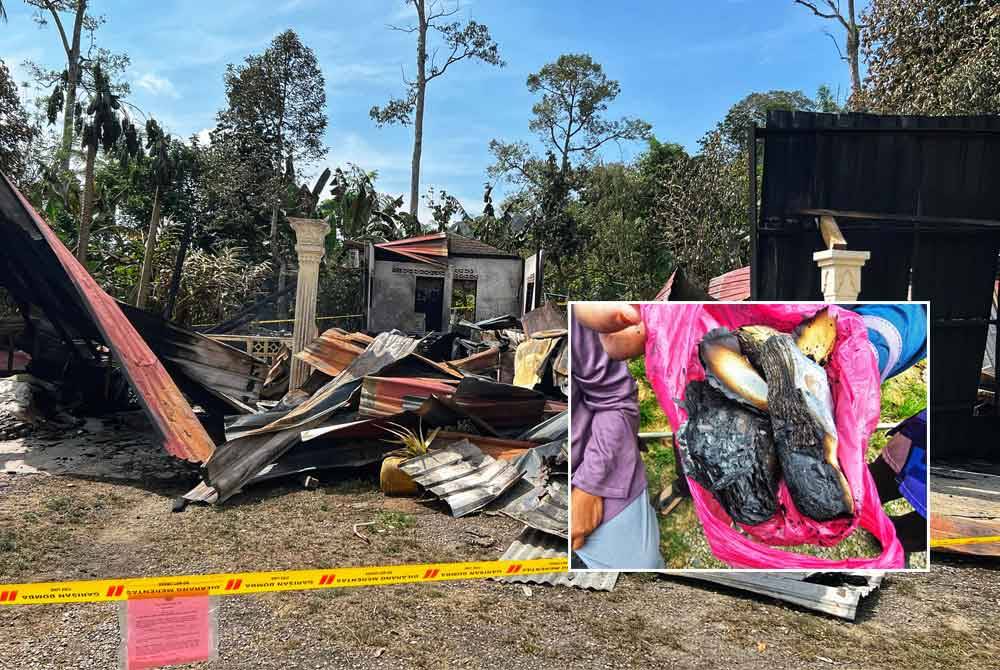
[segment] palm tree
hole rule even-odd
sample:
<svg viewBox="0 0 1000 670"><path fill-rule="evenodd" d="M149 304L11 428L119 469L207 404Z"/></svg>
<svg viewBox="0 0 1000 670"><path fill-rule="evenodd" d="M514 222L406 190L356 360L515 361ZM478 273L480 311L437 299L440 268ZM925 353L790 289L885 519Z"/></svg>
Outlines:
<svg viewBox="0 0 1000 670"><path fill-rule="evenodd" d="M87 120L83 123L81 144L86 151L83 200L77 251L77 259L85 265L91 229L94 203L94 172L97 153L99 146L107 153L111 152L124 134L129 145L134 144L135 132L134 128L128 120L119 118L120 101L117 95L112 93L109 81L98 62L94 64L94 92L86 112Z"/></svg>

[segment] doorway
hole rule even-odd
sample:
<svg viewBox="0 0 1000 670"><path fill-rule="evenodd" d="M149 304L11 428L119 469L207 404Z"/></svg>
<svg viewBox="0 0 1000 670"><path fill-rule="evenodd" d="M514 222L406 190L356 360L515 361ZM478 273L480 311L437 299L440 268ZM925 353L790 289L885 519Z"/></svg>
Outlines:
<svg viewBox="0 0 1000 670"><path fill-rule="evenodd" d="M425 314L425 331L441 331L442 327L443 296L444 288L444 279L436 277L420 277L416 278L414 312Z"/></svg>

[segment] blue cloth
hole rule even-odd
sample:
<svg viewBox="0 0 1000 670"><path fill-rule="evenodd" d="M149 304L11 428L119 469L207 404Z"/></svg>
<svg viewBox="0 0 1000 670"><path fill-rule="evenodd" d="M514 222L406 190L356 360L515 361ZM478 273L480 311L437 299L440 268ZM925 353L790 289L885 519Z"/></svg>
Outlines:
<svg viewBox="0 0 1000 670"><path fill-rule="evenodd" d="M897 476L900 492L922 517L927 518L927 459L926 442L927 436L926 409L905 420L900 424L888 432L889 436L899 432L911 441L911 447L904 466Z"/></svg>
<svg viewBox="0 0 1000 670"><path fill-rule="evenodd" d="M586 538L585 544L575 552L586 564L588 569L613 570L646 569L664 569L664 563L659 547L660 536L657 516L644 491L610 520L600 524L594 532Z"/></svg>
<svg viewBox="0 0 1000 670"><path fill-rule="evenodd" d="M923 304L885 304L855 305L851 309L861 315L868 329L868 336L876 352L882 381L901 373L926 356L927 326L927 314Z"/></svg>

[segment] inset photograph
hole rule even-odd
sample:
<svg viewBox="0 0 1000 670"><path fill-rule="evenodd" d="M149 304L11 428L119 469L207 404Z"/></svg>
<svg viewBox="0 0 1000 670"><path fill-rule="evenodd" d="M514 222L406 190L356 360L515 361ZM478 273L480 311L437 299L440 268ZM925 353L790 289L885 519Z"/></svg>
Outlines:
<svg viewBox="0 0 1000 670"><path fill-rule="evenodd" d="M739 569L836 571L928 569L928 303L680 303L573 302L570 309L570 361L571 563L574 570Z"/></svg>

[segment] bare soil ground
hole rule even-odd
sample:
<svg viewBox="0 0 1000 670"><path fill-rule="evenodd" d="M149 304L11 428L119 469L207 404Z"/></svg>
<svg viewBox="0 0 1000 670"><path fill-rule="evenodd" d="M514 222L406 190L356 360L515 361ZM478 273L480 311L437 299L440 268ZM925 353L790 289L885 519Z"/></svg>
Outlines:
<svg viewBox="0 0 1000 670"><path fill-rule="evenodd" d="M217 599L220 642L219 660L191 667L211 669L274 668L624 668L657 667L696 668L882 668L995 667L1000 651L994 620L1000 608L1000 564L937 558L932 573L891 576L865 605L857 623L845 622L746 594L659 575L623 575L613 593L476 581L225 597ZM381 496L370 472L328 476L317 490L304 490L294 485L264 485L220 507L192 507L182 513L170 513L171 499L194 483L193 471L181 465L169 480L136 465L141 439L129 450L114 439L104 446L116 452L122 468L99 468L103 475L0 474L0 583L35 581L498 558L521 527L505 517L480 515L456 521L434 506ZM55 668L117 668L119 643L117 604L0 607L0 670ZM372 521L376 524L359 528L370 544L353 535L353 524ZM90 460L102 461L101 445L93 444ZM28 449L26 458L38 464L50 463ZM144 473L139 479L116 478L129 471Z"/></svg>

